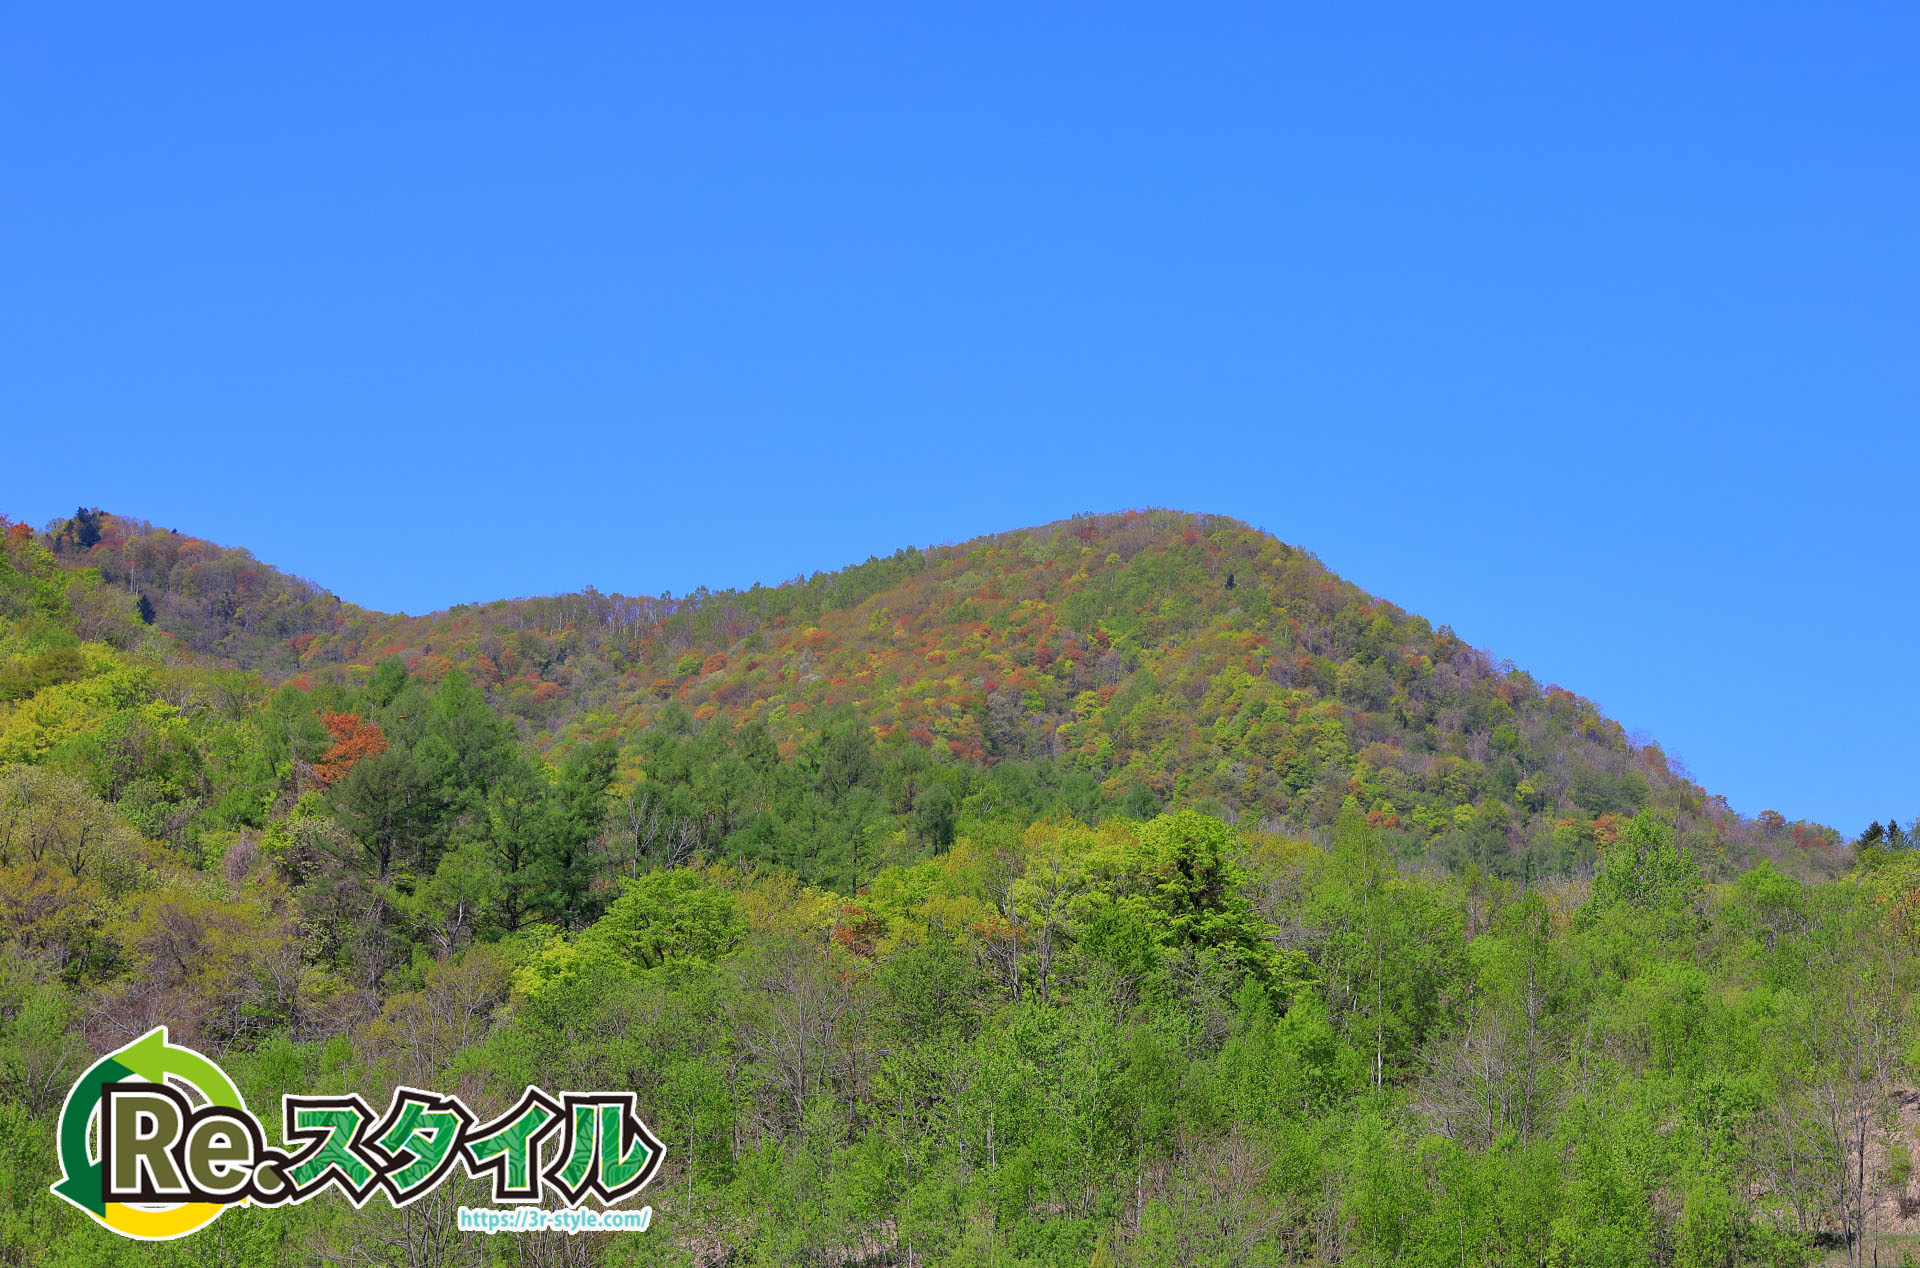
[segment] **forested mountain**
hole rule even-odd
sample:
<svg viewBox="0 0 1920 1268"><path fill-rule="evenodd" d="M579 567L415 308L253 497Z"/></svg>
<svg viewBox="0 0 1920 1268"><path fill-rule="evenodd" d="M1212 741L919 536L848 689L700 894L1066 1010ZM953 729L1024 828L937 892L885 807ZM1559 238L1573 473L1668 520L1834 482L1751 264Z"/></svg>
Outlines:
<svg viewBox="0 0 1920 1268"><path fill-rule="evenodd" d="M359 610L246 555L92 510L43 531L0 523L0 1264L696 1265L1708 1265L1896 1262L1916 1231L1920 823L1874 824L1851 850L1829 828L1736 816L1590 705L1334 578L1309 556L1235 522L1161 512L1102 516L895 556L784 586L650 601L589 593L398 617ZM527 1086L633 1089L668 1151L645 1235L461 1235L454 1208L485 1196L463 1180L397 1213L381 1201L236 1209L177 1244L120 1242L50 1194L60 1098L79 1069L155 1025L220 1060L256 1109L292 1091L386 1099L398 1085L458 1091L482 1116L501 1112Z"/></svg>
<svg viewBox="0 0 1920 1268"><path fill-rule="evenodd" d="M1581 871L1624 819L1651 805L1670 810L1683 841L1713 867L1735 867L1764 856L1802 873L1833 865L1836 834L1771 814L1746 822L1671 766L1657 744L1636 745L1590 701L1546 683L1335 577L1310 555L1232 520L1162 511L1093 516L890 557L778 586L649 599L597 593L496 601L415 618L367 612L229 549L111 515L86 511L48 529L45 540L63 567L97 567L104 582L149 603L155 626L202 656L302 684L356 684L389 656L430 685L457 668L542 749L608 738L639 768L667 737L646 738L657 721L735 752L764 736L786 757L850 719L884 747L910 744L934 756L952 793L1093 818L1180 805L1292 832L1324 831L1345 804L1357 804L1397 855L1520 877ZM671 808L711 848L749 831L761 852L803 867L818 845L751 814L753 799L719 802L692 789Z"/></svg>

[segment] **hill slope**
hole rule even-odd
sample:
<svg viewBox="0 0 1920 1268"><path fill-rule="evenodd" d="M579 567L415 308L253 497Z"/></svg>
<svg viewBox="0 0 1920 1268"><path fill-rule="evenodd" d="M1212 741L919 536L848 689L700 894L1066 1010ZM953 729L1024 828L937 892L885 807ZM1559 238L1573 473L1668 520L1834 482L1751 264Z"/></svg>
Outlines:
<svg viewBox="0 0 1920 1268"><path fill-rule="evenodd" d="M587 593L463 606L419 618L367 612L234 551L109 514L52 525L44 539L65 568L96 567L107 584L147 598L158 627L198 654L301 684L362 682L376 663L393 656L430 684L459 669L544 747L610 737L644 768L643 737L662 720L762 729L791 759L828 718L851 713L884 746L914 745L950 764L993 770L1002 795L1034 799L1034 784L1085 818L1182 804L1299 833L1323 829L1352 801L1402 854L1522 876L1576 870L1638 809L1662 807L1702 858L1732 866L1762 855L1799 867L1827 867L1838 836L1816 825L1743 820L1581 697L1544 683L1332 574L1311 555L1228 518L1160 511L1091 516L924 550L911 549L779 586L658 599ZM705 828L717 841L741 824L723 819ZM981 787L955 788L980 808Z"/></svg>

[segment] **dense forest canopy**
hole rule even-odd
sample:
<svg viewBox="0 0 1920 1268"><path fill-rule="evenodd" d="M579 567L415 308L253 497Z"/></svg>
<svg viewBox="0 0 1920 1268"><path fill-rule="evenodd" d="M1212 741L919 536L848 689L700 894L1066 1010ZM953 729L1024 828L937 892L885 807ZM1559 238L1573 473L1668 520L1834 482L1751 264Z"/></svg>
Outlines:
<svg viewBox="0 0 1920 1268"><path fill-rule="evenodd" d="M1920 868L1912 821L1870 825L1851 849L1829 827L1738 815L1591 705L1333 577L1310 556L1234 521L1160 511L1086 517L750 590L642 600L591 592L403 617L364 611L236 551L87 508L41 531L0 519L0 1135L0 1261L24 1263L1189 1264L1797 1264L1898 1253L1909 1230ZM51 1197L53 1116L79 1067L159 1023L233 1072L252 1106L286 1093L443 1087L494 1113L528 1085L633 1088L668 1150L647 1235L476 1237L453 1230L461 1184L401 1212L331 1203L232 1212L181 1244L118 1244Z"/></svg>

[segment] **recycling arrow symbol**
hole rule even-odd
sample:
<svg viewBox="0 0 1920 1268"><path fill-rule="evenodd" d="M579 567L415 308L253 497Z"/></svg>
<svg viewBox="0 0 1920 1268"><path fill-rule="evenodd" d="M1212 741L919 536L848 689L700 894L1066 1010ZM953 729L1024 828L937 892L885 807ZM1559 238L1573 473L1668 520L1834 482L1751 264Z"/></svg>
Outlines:
<svg viewBox="0 0 1920 1268"><path fill-rule="evenodd" d="M63 1178L50 1189L113 1230L129 1236L152 1239L174 1237L199 1227L218 1215L224 1206L205 1202L183 1203L166 1210L154 1210L107 1201L101 1164L89 1146L90 1129L107 1084L135 1080L189 1085L211 1104L246 1112L244 1102L234 1084L216 1064L194 1051L168 1043L166 1026L157 1027L97 1062L78 1079L66 1097L59 1125L58 1146Z"/></svg>

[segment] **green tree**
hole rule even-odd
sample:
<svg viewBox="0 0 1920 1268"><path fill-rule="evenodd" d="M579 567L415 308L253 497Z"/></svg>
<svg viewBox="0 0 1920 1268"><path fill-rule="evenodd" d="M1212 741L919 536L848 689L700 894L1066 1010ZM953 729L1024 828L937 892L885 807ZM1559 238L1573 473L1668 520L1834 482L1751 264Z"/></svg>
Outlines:
<svg viewBox="0 0 1920 1268"><path fill-rule="evenodd" d="M437 785L407 749L392 748L356 762L333 790L331 800L335 815L363 847L371 877L378 883L387 883L397 867L407 865L422 872L436 865L444 824L445 801Z"/></svg>
<svg viewBox="0 0 1920 1268"><path fill-rule="evenodd" d="M488 862L497 879L487 917L499 928L508 932L518 931L539 910L548 886L543 853L547 827L547 786L540 772L526 761L511 763L489 788L480 822L472 829L484 846Z"/></svg>
<svg viewBox="0 0 1920 1268"><path fill-rule="evenodd" d="M541 902L543 912L563 928L580 928L593 917L592 889L599 861L594 850L612 809L608 794L614 780L617 754L612 742L602 740L580 747L567 756L549 790L538 857L544 886Z"/></svg>
<svg viewBox="0 0 1920 1268"><path fill-rule="evenodd" d="M913 814L915 835L933 850L944 850L951 846L955 838L958 817L957 806L953 795L945 785L936 783L919 794L915 799Z"/></svg>
<svg viewBox="0 0 1920 1268"><path fill-rule="evenodd" d="M1672 827L1647 810L1628 821L1616 842L1602 849L1599 871L1594 880L1592 895L1582 910L1582 918L1589 921L1613 908L1676 914L1684 912L1699 900L1705 887L1699 870L1687 852L1677 845Z"/></svg>

